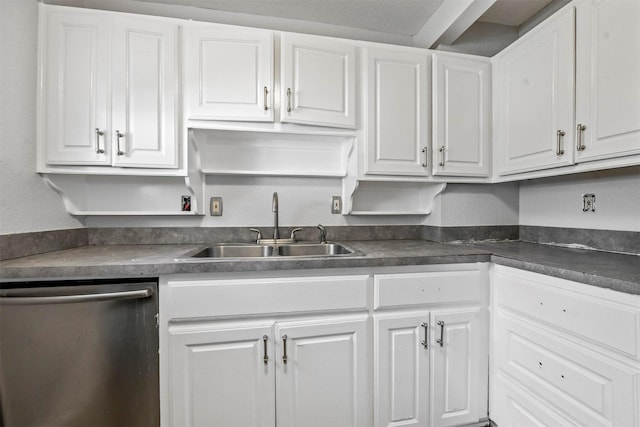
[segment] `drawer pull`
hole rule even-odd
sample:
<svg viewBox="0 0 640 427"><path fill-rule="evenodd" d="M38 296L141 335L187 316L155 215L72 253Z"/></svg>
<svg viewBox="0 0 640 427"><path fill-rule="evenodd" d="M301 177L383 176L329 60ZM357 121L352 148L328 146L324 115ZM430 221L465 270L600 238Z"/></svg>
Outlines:
<svg viewBox="0 0 640 427"><path fill-rule="evenodd" d="M269 92L267 86L264 86L264 110L267 111L268 109L268 94Z"/></svg>
<svg viewBox="0 0 640 427"><path fill-rule="evenodd" d="M105 150L104 149L100 147L100 137L104 135L104 131L102 131L98 128L95 128L96 136L96 153L99 154L104 154L105 152Z"/></svg>
<svg viewBox="0 0 640 427"><path fill-rule="evenodd" d="M292 95L291 88L287 88L286 94L287 94L288 101L287 112L291 112L292 110L292 103L291 99Z"/></svg>
<svg viewBox="0 0 640 427"><path fill-rule="evenodd" d="M421 345L423 345L425 349L428 349L428 323L424 322L422 322L420 326L424 328L424 340L421 341Z"/></svg>
<svg viewBox="0 0 640 427"><path fill-rule="evenodd" d="M586 129L587 129L586 125L580 124L578 124L577 127L577 148L576 146L577 151L582 151L586 149L587 147L583 143L583 134Z"/></svg>
<svg viewBox="0 0 640 427"><path fill-rule="evenodd" d="M566 133L562 130L558 130L557 133L557 145L556 154L558 155L562 155L566 152L563 148L563 137L564 137Z"/></svg>
<svg viewBox="0 0 640 427"><path fill-rule="evenodd" d="M263 339L263 360L265 365L268 364L268 360L267 347L268 336L264 334Z"/></svg>
<svg viewBox="0 0 640 427"><path fill-rule="evenodd" d="M287 352L287 345L286 347L287 341L287 335L283 335L282 337L283 343L283 355L282 359L284 364L287 364L288 359Z"/></svg>
<svg viewBox="0 0 640 427"><path fill-rule="evenodd" d="M444 325L444 321L438 321L437 323L440 327L440 338L435 341L441 346L439 347L443 347L444 342L443 341Z"/></svg>

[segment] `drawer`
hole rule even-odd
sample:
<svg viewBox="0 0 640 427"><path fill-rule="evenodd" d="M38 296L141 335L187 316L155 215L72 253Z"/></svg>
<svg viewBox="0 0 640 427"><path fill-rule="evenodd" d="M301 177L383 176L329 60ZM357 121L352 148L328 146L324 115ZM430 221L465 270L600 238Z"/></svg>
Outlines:
<svg viewBox="0 0 640 427"><path fill-rule="evenodd" d="M640 358L640 306L623 303L619 301L597 297L587 294L592 289L600 291L603 290L573 282L532 273L515 270L516 274L502 269L496 271L495 279L497 304L535 319L549 324L554 327L562 329L635 358ZM618 293L620 299L638 300L635 296Z"/></svg>
<svg viewBox="0 0 640 427"><path fill-rule="evenodd" d="M499 373L510 377L550 405L556 405L580 425L603 425L626 426L634 425L635 413L640 398L635 385L640 378L640 369L616 362L607 357L556 336L553 332L543 331L532 322L515 318L507 314L499 313L496 320L496 332L495 365Z"/></svg>
<svg viewBox="0 0 640 427"><path fill-rule="evenodd" d="M367 309L369 275L355 275L351 276L304 277L257 279L203 280L170 280L164 293L169 310L168 319L228 316L338 310Z"/></svg>
<svg viewBox="0 0 640 427"><path fill-rule="evenodd" d="M374 308L419 305L453 302L479 301L488 290L481 271L472 271L430 272L395 274L380 274L374 276Z"/></svg>

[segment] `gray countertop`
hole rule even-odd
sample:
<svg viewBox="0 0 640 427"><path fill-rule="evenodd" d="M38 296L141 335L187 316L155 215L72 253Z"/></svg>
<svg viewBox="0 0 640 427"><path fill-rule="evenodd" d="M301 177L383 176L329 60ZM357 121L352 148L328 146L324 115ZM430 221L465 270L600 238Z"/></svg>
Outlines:
<svg viewBox="0 0 640 427"><path fill-rule="evenodd" d="M193 260L186 261L180 258L187 253L205 245L121 245L87 246L8 260L0 262L0 282L15 281L72 278L156 277L163 274L318 269L397 266L479 262L491 262L633 294L640 294L640 257L636 256L517 242L439 243L421 240L378 240L341 242L355 250L357 255L342 257L331 257L292 258L280 257L241 259Z"/></svg>

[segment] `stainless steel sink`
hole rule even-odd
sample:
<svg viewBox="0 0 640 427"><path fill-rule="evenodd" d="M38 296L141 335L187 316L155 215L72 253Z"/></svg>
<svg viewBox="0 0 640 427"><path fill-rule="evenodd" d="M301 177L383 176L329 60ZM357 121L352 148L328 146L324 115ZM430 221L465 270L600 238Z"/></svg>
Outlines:
<svg viewBox="0 0 640 427"><path fill-rule="evenodd" d="M325 256L348 255L353 253L352 250L340 244L336 243L301 243L297 244L283 245L278 247L279 256Z"/></svg>
<svg viewBox="0 0 640 427"><path fill-rule="evenodd" d="M274 247L265 245L241 244L219 244L202 249L188 256L192 258L222 258L229 257L233 258L244 257L267 257L272 255L274 251Z"/></svg>
<svg viewBox="0 0 640 427"><path fill-rule="evenodd" d="M321 256L325 257L342 256L354 254L353 250L338 243L299 243L270 245L238 243L222 243L203 248L187 254L180 259L206 259L229 258L254 258L275 257L279 256L284 257L306 257Z"/></svg>

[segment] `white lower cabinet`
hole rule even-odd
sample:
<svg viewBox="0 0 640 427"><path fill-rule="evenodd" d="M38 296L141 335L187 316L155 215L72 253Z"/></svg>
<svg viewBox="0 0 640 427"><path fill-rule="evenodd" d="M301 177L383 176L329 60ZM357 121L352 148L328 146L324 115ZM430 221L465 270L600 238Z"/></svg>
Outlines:
<svg viewBox="0 0 640 427"><path fill-rule="evenodd" d="M623 426L640 426L640 296L621 293L529 272L496 266L493 285L492 330L492 389L490 418L500 426L557 425Z"/></svg>
<svg viewBox="0 0 640 427"><path fill-rule="evenodd" d="M374 275L376 310L374 317L374 417L376 426L451 426L477 422L487 418L488 380L488 317L487 310L488 288L485 275L476 266L476 270Z"/></svg>
<svg viewBox="0 0 640 427"><path fill-rule="evenodd" d="M367 291L370 276L349 276L260 279L256 278L221 280L180 278L163 280L160 300L161 348L162 426L284 427L307 426L312 427L339 426L370 427L370 408L369 315L367 311Z"/></svg>

